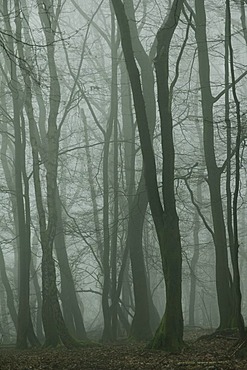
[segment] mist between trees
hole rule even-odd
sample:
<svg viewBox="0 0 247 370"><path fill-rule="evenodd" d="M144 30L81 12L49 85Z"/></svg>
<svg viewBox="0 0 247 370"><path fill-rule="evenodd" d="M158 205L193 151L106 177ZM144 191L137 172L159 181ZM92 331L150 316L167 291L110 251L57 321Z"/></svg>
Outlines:
<svg viewBox="0 0 247 370"><path fill-rule="evenodd" d="M13 0L2 2L0 18L0 131L1 135L0 288L0 330L3 344L16 344L17 348L64 345L69 348L80 346L82 341L99 340L109 342L128 337L149 342L148 347L176 352L182 349L184 326L197 326L221 330L238 327L240 338L245 339L245 319L247 315L246 272L247 265L246 234L247 191L246 164L246 83L247 39L245 15L246 1L150 1L116 0L108 1Z"/></svg>

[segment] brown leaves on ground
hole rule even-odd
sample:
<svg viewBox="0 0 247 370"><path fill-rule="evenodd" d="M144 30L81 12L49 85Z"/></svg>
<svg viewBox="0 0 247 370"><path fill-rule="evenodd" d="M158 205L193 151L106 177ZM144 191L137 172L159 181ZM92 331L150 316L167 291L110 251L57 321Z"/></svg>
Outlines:
<svg viewBox="0 0 247 370"><path fill-rule="evenodd" d="M54 350L35 350L19 351L12 349L0 349L0 370L80 370L84 369L89 370L103 370L120 369L129 370L133 369L160 370L166 369L175 370L200 370L205 369L209 370L236 369L242 370L247 369L247 360L242 360L236 359L231 355L233 346L236 341L236 339L219 335L199 340L195 340L198 335L194 331L186 335L186 345L182 353L176 355L172 355L161 351L145 350L145 344L140 344L124 342L114 345L110 345L87 347L75 350L69 350L62 348Z"/></svg>

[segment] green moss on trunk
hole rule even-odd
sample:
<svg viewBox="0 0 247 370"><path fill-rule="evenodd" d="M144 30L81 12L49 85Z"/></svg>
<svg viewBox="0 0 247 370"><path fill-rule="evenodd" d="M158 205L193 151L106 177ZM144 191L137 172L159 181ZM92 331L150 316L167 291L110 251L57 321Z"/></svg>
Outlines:
<svg viewBox="0 0 247 370"><path fill-rule="evenodd" d="M150 342L147 347L150 349L162 350L173 353L180 353L184 345L183 338L183 326L182 319L176 322L169 322L168 316L166 311L158 328L153 339Z"/></svg>

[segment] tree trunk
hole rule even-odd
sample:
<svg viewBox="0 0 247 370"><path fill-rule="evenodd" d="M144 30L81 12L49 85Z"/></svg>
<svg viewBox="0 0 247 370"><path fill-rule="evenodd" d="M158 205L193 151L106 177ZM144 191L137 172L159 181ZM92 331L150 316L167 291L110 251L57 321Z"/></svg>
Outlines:
<svg viewBox="0 0 247 370"><path fill-rule="evenodd" d="M0 268L2 283L5 289L7 298L7 304L11 318L13 322L15 328L17 331L17 313L16 311L14 299L13 292L10 285L8 277L6 272L6 268L3 253L1 247L0 249Z"/></svg>
<svg viewBox="0 0 247 370"><path fill-rule="evenodd" d="M2 333L1 331L2 336L1 340L2 344L7 344L11 342L10 325L8 312L6 302L6 292L4 289L3 283L2 282L0 278L1 299L0 303L1 315L1 319Z"/></svg>
<svg viewBox="0 0 247 370"><path fill-rule="evenodd" d="M150 348L159 349L164 349L171 352L176 352L180 351L183 345L183 320L181 300L182 293L181 290L181 281L182 277L181 275L182 263L181 248L180 235L178 231L178 219L176 215L172 217L167 218L164 227L159 236L159 242L161 246L162 259L166 290L166 306L164 315L154 337L149 346Z"/></svg>
<svg viewBox="0 0 247 370"><path fill-rule="evenodd" d="M226 231L224 217L221 192L221 176L222 170L217 165L215 156L214 139L214 125L213 108L214 100L211 93L210 82L210 66L207 46L206 29L206 18L204 0L195 2L196 14L196 30L195 34L198 47L199 75L201 89L203 120L203 131L204 151L206 164L208 175L208 183L211 201L211 208L214 230L214 239L216 258L216 286L220 319L219 329L223 329L231 327L233 322L231 281L228 264Z"/></svg>
<svg viewBox="0 0 247 370"><path fill-rule="evenodd" d="M117 113L114 122L114 133L113 164L113 197L114 195L113 204L113 222L111 244L111 297L112 303L111 307L112 325L112 330L113 340L117 339L118 320L117 309L118 302L117 291L117 262L118 240L118 218L119 206L118 202L119 192L118 166L119 165L118 160L118 126Z"/></svg>
<svg viewBox="0 0 247 370"><path fill-rule="evenodd" d="M135 312L131 327L130 335L138 340L146 340L151 339L152 333L150 326L150 320L147 287L146 272L143 253L142 242L143 225L148 201L147 200L147 195L145 189L144 177L143 173L134 199L130 205L128 226L127 245L130 251L130 256L132 271L134 292L135 304Z"/></svg>
<svg viewBox="0 0 247 370"><path fill-rule="evenodd" d="M61 341L68 348L76 346L79 344L71 337L65 324L60 307L57 296L56 277L54 261L52 255L52 249L50 249L50 254L46 248L43 250L42 265L42 280L43 300L42 311L43 323L45 334L45 346L50 346L54 347L58 345ZM50 244L48 243L44 246L47 248L47 244Z"/></svg>
<svg viewBox="0 0 247 370"><path fill-rule="evenodd" d="M15 184L18 226L19 234L18 236L19 240L19 301L18 314L17 337L16 346L19 348L27 348L29 338L31 345L37 345L38 341L34 334L32 324L30 312L29 298L30 260L31 253L30 238L30 217L29 190L25 167L25 123L22 114L22 101L21 97L22 93L18 80L16 68L18 60L10 59L11 78L10 87L12 97L13 111L14 133L15 139L14 143L15 149L14 159L15 173ZM5 26L9 34L8 43L9 48L14 55L14 47L8 7L6 1L3 5L3 9ZM15 11L17 15L16 20L16 39L20 39L21 26L19 16L19 3L15 0Z"/></svg>
<svg viewBox="0 0 247 370"><path fill-rule="evenodd" d="M70 333L76 338L82 340L86 340L87 338L82 315L81 313L76 295L75 287L70 267L65 243L65 239L63 225L61 203L59 193L57 188L56 202L57 208L57 230L55 238L55 248L57 256L60 269L61 281L61 297L64 319Z"/></svg>
<svg viewBox="0 0 247 370"><path fill-rule="evenodd" d="M175 205L173 177L174 167L174 153L172 131L172 122L170 108L168 89L168 71L167 67L168 61L168 52L170 42L178 21L183 1L174 1L165 25L161 28L157 36L158 42L158 52L156 60L156 70L159 96L158 97L162 131L163 167L163 191L164 211L163 209L159 195L156 173L155 159L148 127L148 122L138 69L135 60L133 52L130 31L125 11L124 6L121 0L112 0L120 29L122 45L130 80L133 96L138 128L140 137L144 166L144 173L150 206L158 237L166 285L167 299L165 314L153 340L150 345L153 348L162 348L174 352L181 350L183 342L183 324L181 300L181 267L182 261L179 228Z"/></svg>
<svg viewBox="0 0 247 370"><path fill-rule="evenodd" d="M112 320L109 303L110 288L111 284L110 267L110 241L109 218L109 170L109 151L110 141L115 120L117 120L117 99L118 95L117 84L117 70L118 66L117 59L117 42L115 32L115 24L114 18L112 15L111 30L112 59L111 74L111 100L110 113L104 138L105 139L103 159L103 187L104 191L103 202L103 218L104 240L103 263L104 278L102 296L102 305L104 321L104 328L102 338L104 342L113 340L112 325Z"/></svg>
<svg viewBox="0 0 247 370"><path fill-rule="evenodd" d="M241 310L242 297L240 285L239 257L238 206L238 200L240 189L240 169L241 165L240 161L240 150L242 138L242 128L240 104L237 94L236 87L236 83L234 63L234 55L231 36L231 9L229 0L227 0L226 3L225 39L225 61L226 71L225 69L227 88L229 84L228 77L229 68L227 63L230 62L230 67L232 83L232 92L236 110L237 125L236 130L237 128L235 143L235 183L232 203L231 200L231 127L231 122L229 118L229 94L226 95L226 112L227 134L227 157L228 161L227 166L227 181L228 225L229 240L233 273L233 281L234 319L236 316L236 321L239 331L241 339L246 339L245 325Z"/></svg>
<svg viewBox="0 0 247 370"><path fill-rule="evenodd" d="M37 336L40 342L43 343L44 341L44 336L42 322L42 297L38 276L37 270L35 270L36 266L34 264L34 258L32 255L31 262L31 277L32 277L35 294L37 307L36 310L37 310L36 315L36 328Z"/></svg>
<svg viewBox="0 0 247 370"><path fill-rule="evenodd" d="M152 334L150 326L150 308L148 294L148 288L145 264L143 250L143 230L144 220L148 202L145 184L144 174L141 175L137 189L135 190L135 154L134 147L135 139L134 135L135 131L132 115L131 98L129 88L129 80L125 76L126 72L126 68L122 66L121 73L123 84L127 86L122 94L123 114L123 124L126 143L125 148L126 174L126 184L128 195L129 217L128 225L127 246L130 251L130 256L132 271L135 305L135 312L131 327L130 335L138 340L145 340L151 338ZM134 5L132 0L127 0L124 5L129 24L132 39L133 51L140 67L142 86L150 134L150 138L152 139L156 121L156 115L154 85L154 79L152 62L141 44L138 33L135 17ZM129 117L126 117L127 113Z"/></svg>
<svg viewBox="0 0 247 370"><path fill-rule="evenodd" d="M193 224L194 224L193 229L193 239L194 247L193 254L190 267L190 285L189 306L189 325L194 327L195 323L195 312L196 290L196 281L197 283L196 269L199 258L199 235L200 225L199 216L197 210L195 210ZM201 187L200 182L200 178L197 182L197 189L198 201L201 202Z"/></svg>
<svg viewBox="0 0 247 370"><path fill-rule="evenodd" d="M21 70L25 86L25 106L29 124L30 138L32 150L33 164L33 171L35 195L40 227L40 235L43 254L42 259L42 285L43 303L42 310L44 330L46 338L45 344L53 346L57 345L60 339L66 347L76 346L77 342L70 336L64 323L57 296L55 264L53 258L53 244L56 231L56 223L57 219L56 206L55 198L56 200L57 178L58 143L59 135L59 131L57 127L57 119L60 103L60 87L56 69L54 43L54 29L51 29L51 24L56 28L56 22L51 22L53 7L52 3L45 10L41 1L37 1L38 9L41 22L45 34L50 82L49 101L50 109L48 119L46 165L47 209L47 213L43 205L42 190L40 177L39 146L36 130L37 125L34 116L32 101L32 85L30 76L27 72L26 68L20 63ZM23 44L19 42L18 47L20 61L25 60L24 55ZM21 33L18 38L21 39Z"/></svg>

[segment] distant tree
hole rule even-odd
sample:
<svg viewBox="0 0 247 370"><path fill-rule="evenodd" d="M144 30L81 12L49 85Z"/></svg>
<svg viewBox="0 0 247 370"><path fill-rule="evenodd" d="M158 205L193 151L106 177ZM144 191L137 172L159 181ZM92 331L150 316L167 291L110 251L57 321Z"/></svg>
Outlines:
<svg viewBox="0 0 247 370"><path fill-rule="evenodd" d="M47 126L47 143L45 157L47 217L44 202L40 172L40 152L41 148L40 141L36 131L37 127L34 112L33 103L32 88L37 82L32 83L31 75L25 64L25 49L21 39L21 20L19 16L17 19L18 23L19 36L17 44L21 71L25 88L25 97L24 104L29 125L30 139L32 150L34 183L36 202L38 213L42 251L42 315L45 334L45 345L56 346L61 340L65 346L70 346L77 345L77 342L71 337L65 324L59 303L57 294L55 266L53 256L53 244L56 233L57 219L57 209L56 204L57 188L57 168L58 154L59 132L57 121L61 98L60 89L55 58L55 32L60 11L60 6L55 10L53 6L49 1L44 4L38 1L37 3L40 20L44 34L46 46L50 86L49 87L49 112Z"/></svg>
<svg viewBox="0 0 247 370"><path fill-rule="evenodd" d="M19 242L19 302L18 313L17 340L16 344L18 348L27 348L29 340L31 345L40 345L34 332L31 318L29 301L30 295L30 285L29 287L30 271L31 248L30 239L30 209L29 184L26 169L25 155L26 141L26 134L25 121L23 118L23 111L22 88L18 81L18 74L17 72L18 60L15 56L14 38L10 18L11 12L6 2L3 5L3 12L4 26L7 33L6 40L8 47L4 49L5 53L5 58L10 59L7 63L9 69L5 75L9 84L11 94L13 111L14 135L14 158L15 168L14 181L16 196L17 227ZM15 13L17 16L17 24L15 37L19 40L20 32L18 20L19 20L19 4L15 1Z"/></svg>
<svg viewBox="0 0 247 370"><path fill-rule="evenodd" d="M64 227L62 207L61 204L61 200L58 187L56 193L57 220L56 235L54 240L56 253L59 265L61 280L61 299L64 319L70 333L76 338L82 340L86 340L87 336L82 315L76 294L75 286L74 281L71 270L67 251L66 247Z"/></svg>

